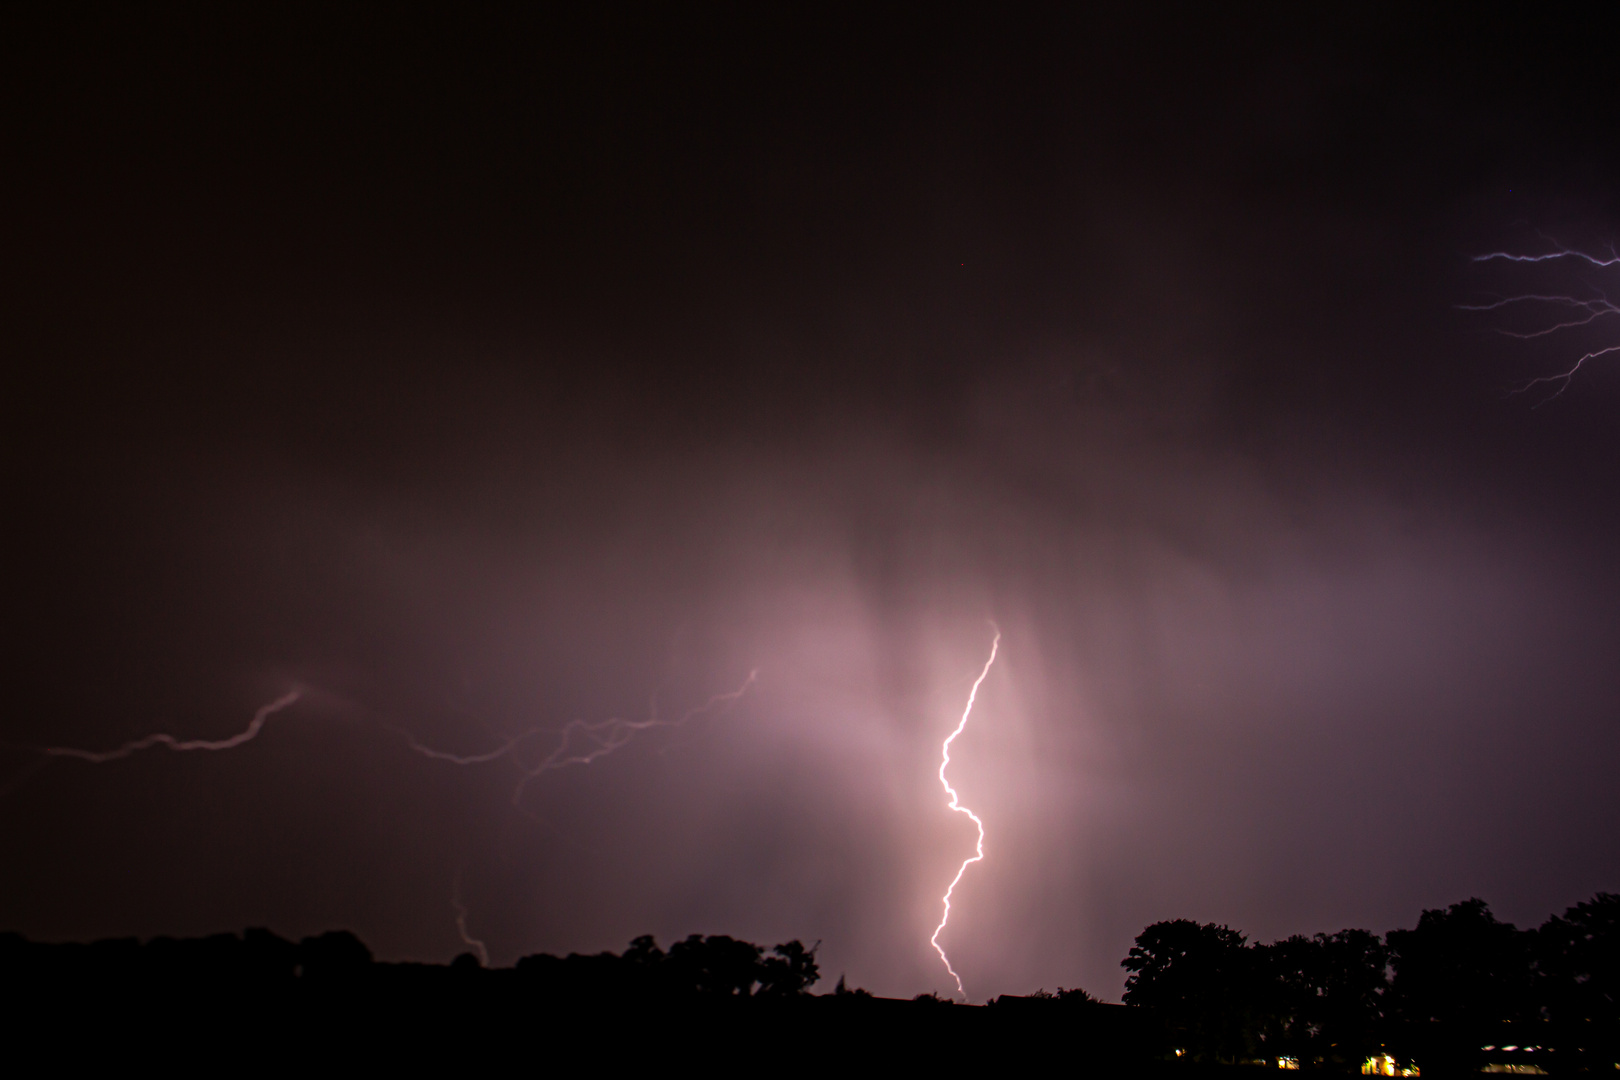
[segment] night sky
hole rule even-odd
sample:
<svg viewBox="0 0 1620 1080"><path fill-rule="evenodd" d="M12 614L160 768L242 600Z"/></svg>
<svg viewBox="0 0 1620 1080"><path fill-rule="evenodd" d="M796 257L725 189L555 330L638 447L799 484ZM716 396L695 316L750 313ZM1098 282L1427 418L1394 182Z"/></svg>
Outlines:
<svg viewBox="0 0 1620 1080"><path fill-rule="evenodd" d="M548 9L58 5L6 13L0 32L0 428L4 441L4 716L0 750L0 927L50 941L267 928L290 937L346 927L386 959L446 960L464 950L454 903L497 964L534 952L618 950L639 933L818 941L823 972L887 995L954 989L927 940L974 829L947 809L935 770L998 626L1001 651L954 752L950 780L986 824L986 861L967 870L944 941L972 999L1071 985L1117 1000L1130 939L1160 918L1225 922L1263 941L1322 930L1413 926L1420 911L1477 895L1523 926L1620 883L1620 356L1590 362L1560 396L1512 389L1620 336L1620 319L1538 339L1505 336L1533 313L1460 311L1508 294L1620 289L1620 268L1472 261L1475 255L1620 243L1620 79L1602 26L1440 17L1354 4L1337 16L1169 7L1039 16L644 4L557 21ZM513 756L465 766L417 752L486 755L522 731L532 765L569 721L675 719L758 672L741 696L684 722L639 728L611 755L523 780ZM303 695L235 750L177 753L161 745L101 764L40 753L49 746L105 751L151 733L223 740L290 690Z"/></svg>

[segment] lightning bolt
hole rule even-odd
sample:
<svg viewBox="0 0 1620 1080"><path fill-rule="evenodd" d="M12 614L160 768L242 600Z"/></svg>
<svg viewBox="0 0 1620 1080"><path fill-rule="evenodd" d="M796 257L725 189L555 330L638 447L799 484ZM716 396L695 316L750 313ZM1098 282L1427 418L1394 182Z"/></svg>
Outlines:
<svg viewBox="0 0 1620 1080"><path fill-rule="evenodd" d="M1499 298L1489 303L1456 305L1459 310L1474 312L1492 312L1528 305L1538 305L1553 311L1562 310L1568 313L1567 317L1554 316L1537 330L1517 331L1498 328L1497 333L1522 340L1531 340L1591 324L1604 317L1620 314L1620 308L1601 291L1594 288L1594 295L1586 297L1556 294L1528 293ZM1620 265L1620 254L1611 246L1609 257L1605 258L1567 247L1542 234L1556 250L1536 256L1501 251L1475 256L1472 261L1479 264L1494 262L1537 264L1568 260L1602 270ZM1513 389L1514 394L1526 393L1540 386L1557 385L1553 392L1536 403L1538 407L1562 395L1578 372L1590 361L1620 351L1618 344L1587 351L1561 372L1528 380Z"/></svg>
<svg viewBox="0 0 1620 1080"><path fill-rule="evenodd" d="M951 761L950 748L955 739L963 732L971 714L979 689L987 676L996 658L1001 634L998 627L991 623L995 632L990 653L982 670L972 685L965 709L955 729L944 741L942 748L942 761L937 775L948 798L948 809L964 814L975 824L977 831L976 851L973 856L963 861L942 899L943 910L941 919L930 940L956 985L958 994L966 999L962 980L951 964L945 950L937 940L946 927L951 911L951 899L955 889L969 866L984 859L984 826L982 820L970 809L960 804L958 795L947 779L946 770Z"/></svg>
<svg viewBox="0 0 1620 1080"><path fill-rule="evenodd" d="M248 726L237 734L221 740L181 740L167 733L156 733L128 742L113 750L98 752L68 747L42 747L41 752L49 756L78 758L95 764L99 764L128 757L140 751L163 745L176 752L205 751L223 751L233 749L256 738L270 716L292 705L302 697L302 690L293 690L257 710Z"/></svg>

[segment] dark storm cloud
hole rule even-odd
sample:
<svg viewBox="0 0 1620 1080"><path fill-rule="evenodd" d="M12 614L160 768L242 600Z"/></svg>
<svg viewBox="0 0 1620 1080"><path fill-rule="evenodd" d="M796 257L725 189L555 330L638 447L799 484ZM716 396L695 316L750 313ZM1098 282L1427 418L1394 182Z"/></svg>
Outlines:
<svg viewBox="0 0 1620 1080"><path fill-rule="evenodd" d="M618 948L638 932L824 940L824 969L890 994L946 985L926 938L972 831L945 810L934 769L997 622L1006 637L951 776L987 825L988 860L965 876L946 942L974 997L1075 983L1111 995L1130 936L1159 917L1227 921L1264 938L1353 924L1384 930L1476 892L1523 922L1614 884L1612 531L1610 388L1600 371L1553 414L1499 394L1530 363L1451 309L1488 282L1465 261L1526 213L1601 229L1603 163L1566 115L1589 85L1477 74L1511 52L1507 39L1415 24L1133 21L916 28L635 14L588 25L446 19L435 25L304 13L205 25L195 17L46 21L13 34L11 133L29 153L11 181L8 418L13 689L7 768L28 769L31 744L109 747L152 730L227 735L293 685L307 696L231 755L148 753L107 767L58 762L8 788L0 840L16 884L0 895L0 921L37 936L353 927L384 956L440 956L460 948L449 900L458 874L474 931L502 962L527 951ZM480 754L535 724L680 712L759 675L736 705L527 785L505 761L464 768L414 754L402 732L449 753Z"/></svg>

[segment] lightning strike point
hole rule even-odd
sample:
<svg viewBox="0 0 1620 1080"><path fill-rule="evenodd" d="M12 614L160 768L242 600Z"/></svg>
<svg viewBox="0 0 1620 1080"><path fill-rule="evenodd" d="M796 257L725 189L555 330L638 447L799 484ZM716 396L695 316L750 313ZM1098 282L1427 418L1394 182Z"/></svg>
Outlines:
<svg viewBox="0 0 1620 1080"><path fill-rule="evenodd" d="M997 655L1001 633L992 621L994 636L989 656L982 670L972 685L965 709L955 729L944 741L942 748L942 761L938 771L939 780L948 798L948 809L964 814L975 824L977 831L976 851L972 857L964 860L942 898L943 911L941 920L932 935L930 941L956 985L958 995L967 1000L961 978L951 965L947 953L938 940L946 926L951 912L951 898L967 867L984 859L984 826L982 820L970 809L960 804L957 793L946 778L946 770L951 761L950 748L955 739L963 732L971 714L980 687L988 675Z"/></svg>

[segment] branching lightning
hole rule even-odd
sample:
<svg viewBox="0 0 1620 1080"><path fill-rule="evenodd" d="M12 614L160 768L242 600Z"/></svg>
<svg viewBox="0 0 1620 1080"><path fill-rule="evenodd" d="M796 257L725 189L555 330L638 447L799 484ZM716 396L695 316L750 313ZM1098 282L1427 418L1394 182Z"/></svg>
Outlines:
<svg viewBox="0 0 1620 1080"><path fill-rule="evenodd" d="M1585 297L1557 294L1529 293L1499 298L1489 303L1456 306L1461 310L1476 312L1493 312L1528 306L1537 306L1555 312L1562 310L1568 314L1565 318L1554 314L1545 326L1526 331L1498 329L1498 334L1523 340L1531 340L1589 325L1605 317L1620 314L1620 307L1594 285L1592 295ZM1499 251L1473 257L1475 263L1505 262L1523 264L1536 264L1567 260L1585 264L1598 270L1620 266L1620 253L1611 248L1609 258L1596 256L1563 246L1545 236L1557 248L1553 252L1537 255L1528 255ZM1522 394L1544 385L1556 385L1556 390L1536 404L1544 404L1563 394L1576 374L1591 360L1620 351L1620 343L1587 351L1561 372L1531 379L1514 388L1513 393Z"/></svg>
<svg viewBox="0 0 1620 1080"><path fill-rule="evenodd" d="M481 765L509 757L523 774L513 795L514 806L519 803L527 783L547 772L594 762L629 743L638 732L658 727L679 728L698 716L729 705L742 697L758 677L758 669L753 669L737 689L715 695L673 720L659 717L655 699L645 720L611 718L595 721L573 719L559 730L540 727L521 732L490 751L462 756L425 745L408 732L386 725L401 734L413 751L427 758L463 766ZM50 757L70 757L101 765L160 745L177 752L232 750L256 738L270 716L296 703L303 695L303 690L294 690L261 707L244 730L223 740L181 739L165 732L146 735L107 752L60 746L40 747L39 752ZM541 735L557 739L553 749L537 759L524 760L523 750Z"/></svg>
<svg viewBox="0 0 1620 1080"><path fill-rule="evenodd" d="M103 753L68 747L42 747L41 752L50 756L76 758L98 764L129 757L137 752L161 745L175 752L231 750L257 737L269 716L292 705L302 697L302 691L294 690L257 710L247 728L233 736L219 740L182 740L165 733L156 733L126 743L115 749Z"/></svg>
<svg viewBox="0 0 1620 1080"><path fill-rule="evenodd" d="M579 765L587 765L627 744L638 732L657 727L681 727L696 717L727 706L741 698L757 678L758 670L754 669L737 689L715 695L673 720L664 720L658 717L655 702L646 720L632 721L614 718L592 722L575 719L563 728L559 744L547 757L525 771L525 775L514 795L514 804L519 800L527 783L548 771ZM580 750L573 750L575 735L580 736L583 744Z"/></svg>
<svg viewBox="0 0 1620 1080"><path fill-rule="evenodd" d="M984 859L984 826L982 820L970 809L960 804L957 793L946 778L946 770L951 761L950 748L955 739L963 732L971 714L980 687L988 675L997 655L1001 635L999 629L992 624L995 633L990 653L982 670L972 685L965 709L955 729L944 741L942 748L942 761L938 771L939 780L948 798L948 808L952 811L962 813L972 820L977 830L976 850L973 856L963 861L942 898L942 917L930 940L956 985L958 994L966 998L962 980L951 964L945 950L937 940L946 927L951 911L951 898L967 867Z"/></svg>
<svg viewBox="0 0 1620 1080"><path fill-rule="evenodd" d="M560 729L534 728L519 733L492 750L479 754L457 755L425 745L408 732L383 723L403 736L412 750L430 759L463 766L481 765L507 758L517 765L522 775L511 800L518 807L527 784L547 772L591 763L627 745L638 732L659 727L678 728L701 715L723 708L741 698L757 679L759 669L753 669L737 689L717 694L673 719L660 718L655 698L645 720L608 719L596 721L572 720ZM245 729L223 740L181 739L167 733L153 733L104 752L61 746L40 747L41 764L53 757L75 758L94 764L112 762L161 745L175 752L232 750L257 738L269 717L299 701L305 692L295 689L258 709ZM458 937L488 966L489 952L485 942L471 935L467 923L469 911L462 898L461 873L457 873L451 900ZM557 740L549 753L525 760L525 749L544 735Z"/></svg>
<svg viewBox="0 0 1620 1080"><path fill-rule="evenodd" d="M577 719L570 721L560 729L532 728L513 736L494 749L480 754L458 755L426 746L407 732L401 732L411 749L428 758L465 766L485 764L509 757L523 774L513 794L513 805L519 804L528 783L547 772L578 765L587 765L627 745L638 732L658 727L679 728L697 717L729 705L742 697L759 676L755 668L736 690L717 694L674 719L659 718L655 700L645 720L614 718L592 721ZM544 735L557 740L551 751L538 759L524 760L524 749Z"/></svg>
<svg viewBox="0 0 1620 1080"><path fill-rule="evenodd" d="M559 729L536 727L517 734L491 751L463 756L426 746L409 733L397 728L412 750L428 758L465 766L488 763L510 756L525 774L514 801L521 795L522 785L546 772L575 765L586 765L626 745L637 732L657 727L681 727L693 719L739 700L757 679L758 669L752 670L737 689L715 695L675 719L659 718L655 701L646 720L605 719L600 721L572 720ZM181 739L167 733L152 733L108 751L95 751L63 746L39 747L39 752L47 756L76 758L96 765L125 758L160 745L176 752L232 750L258 737L269 717L293 705L305 695L303 690L295 689L259 708L244 730L221 740ZM518 751L542 734L559 738L555 747L540 760L524 763Z"/></svg>
<svg viewBox="0 0 1620 1080"><path fill-rule="evenodd" d="M560 731L539 727L520 732L492 750L477 754L459 755L424 745L409 732L398 729L412 750L430 759L463 766L488 764L510 756L523 774L512 795L512 805L519 808L527 784L546 772L576 765L587 765L629 743L636 733L654 727L680 727L698 716L737 701L757 679L758 669L753 670L736 690L715 695L671 721L658 717L656 697L650 706L648 719L637 722L612 717L601 721L571 720ZM461 876L458 871L451 900L458 937L479 956L482 966L489 966L489 953L485 942L471 935L466 924L469 912L461 897ZM520 751L534 739L549 734L559 739L550 753L536 761L526 763L520 759ZM577 735L583 743L575 750Z"/></svg>

